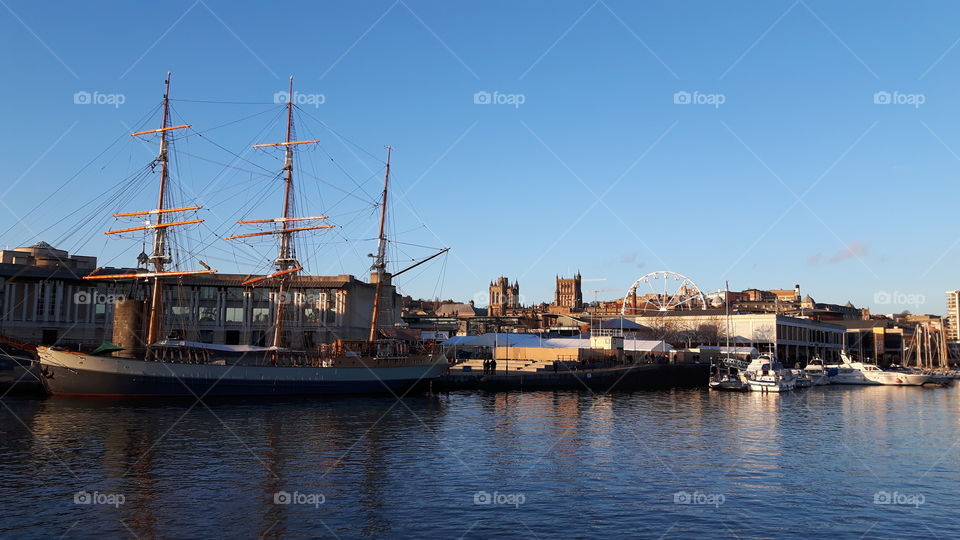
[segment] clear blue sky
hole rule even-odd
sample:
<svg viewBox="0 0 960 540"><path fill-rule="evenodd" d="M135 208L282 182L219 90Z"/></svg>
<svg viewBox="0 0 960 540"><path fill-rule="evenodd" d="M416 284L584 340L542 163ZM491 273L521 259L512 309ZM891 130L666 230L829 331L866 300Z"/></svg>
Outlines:
<svg viewBox="0 0 960 540"><path fill-rule="evenodd" d="M303 105L305 126L320 120L377 158L385 144L394 145L394 232L408 243L452 247L441 289L437 288L440 263L400 281L406 294L470 299L501 273L519 281L526 303L551 299L554 275L580 271L604 297L616 297L643 273L666 268L692 277L703 289L784 288L799 284L819 301L852 302L882 311L944 312L943 291L960 287L956 204L960 163L959 4L952 2L626 2L622 1L522 2L297 2L269 5L258 2L111 2L50 4L5 0L0 9L0 52L2 63L0 154L2 244L14 246L39 238L52 242L74 226L65 216L147 162L154 151L125 139L33 214L23 215L152 111L159 101L164 73L174 71L174 99L255 102L254 106L175 102L177 115L200 130L263 113L208 134L232 153L241 153L250 143L279 140L272 97L293 73L300 93L324 95L322 106ZM375 195L381 163L352 146L359 160L327 131L315 130L324 145L300 161L329 185L303 180L305 209L322 213L338 193L329 183ZM349 250L329 237L310 248L311 271L364 274L371 245ZM230 168L204 203L218 208L207 221L227 220L250 188L269 181ZM129 264L141 247L122 240L107 242L100 235L82 249L114 264ZM198 159L178 173L190 192L199 192L224 168ZM193 136L179 148L223 164L231 155ZM122 106L73 104L77 91L124 95ZM522 94L522 105L473 103L478 91ZM875 305L879 292L923 295L923 305ZM678 91L722 95L722 105L673 103ZM337 238L372 237L366 214ZM244 155L268 170L278 168L276 156L261 152ZM884 90L895 100L922 100L923 104L875 104L874 94ZM239 261L214 260L224 271L251 271ZM148 208L147 191L140 198L114 210ZM276 204L253 212L272 217Z"/></svg>

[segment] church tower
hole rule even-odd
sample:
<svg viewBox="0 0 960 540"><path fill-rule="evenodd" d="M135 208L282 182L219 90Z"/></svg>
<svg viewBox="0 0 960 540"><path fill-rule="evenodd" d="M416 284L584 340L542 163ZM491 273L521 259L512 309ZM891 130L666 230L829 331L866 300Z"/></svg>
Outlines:
<svg viewBox="0 0 960 540"><path fill-rule="evenodd" d="M507 314L508 310L520 307L519 304L519 285L515 280L512 285L507 278L501 275L495 282L491 282L489 288L489 308L488 315L493 316L503 316Z"/></svg>
<svg viewBox="0 0 960 540"><path fill-rule="evenodd" d="M581 311L583 307L582 286L582 279L579 271L571 278L562 278L556 277L556 284L554 305L572 311Z"/></svg>

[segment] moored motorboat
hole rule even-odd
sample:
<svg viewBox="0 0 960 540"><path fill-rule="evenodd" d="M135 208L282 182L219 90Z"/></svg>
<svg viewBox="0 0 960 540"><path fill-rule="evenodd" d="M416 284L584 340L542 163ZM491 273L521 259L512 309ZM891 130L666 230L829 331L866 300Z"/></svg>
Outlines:
<svg viewBox="0 0 960 540"><path fill-rule="evenodd" d="M749 391L749 385L742 380L736 374L730 373L725 374L720 374L712 375L708 385L710 389L726 391Z"/></svg>
<svg viewBox="0 0 960 540"><path fill-rule="evenodd" d="M835 384L858 385L920 386L931 380L931 375L917 372L893 371L887 371L872 363L853 361L846 353L841 353L842 363L827 367L837 370L837 374L831 377L831 382Z"/></svg>
<svg viewBox="0 0 960 540"><path fill-rule="evenodd" d="M828 370L824 365L823 360L818 357L813 357L802 370L803 374L810 380L813 386L818 386L831 384L830 373L831 375L832 370Z"/></svg>
<svg viewBox="0 0 960 540"><path fill-rule="evenodd" d="M796 379L796 388L808 388L813 386L813 382L809 375L805 371L801 369L794 369L790 370Z"/></svg>
<svg viewBox="0 0 960 540"><path fill-rule="evenodd" d="M773 354L763 354L752 361L745 371L741 375L742 379L748 384L751 391L770 393L777 393L791 391L796 388L796 378L790 370L784 368Z"/></svg>
<svg viewBox="0 0 960 540"><path fill-rule="evenodd" d="M881 385L904 386L921 386L931 379L932 375L921 373L916 373L896 371L886 371L874 364L858 362L853 362L850 366L854 369L860 371L865 378L874 384Z"/></svg>

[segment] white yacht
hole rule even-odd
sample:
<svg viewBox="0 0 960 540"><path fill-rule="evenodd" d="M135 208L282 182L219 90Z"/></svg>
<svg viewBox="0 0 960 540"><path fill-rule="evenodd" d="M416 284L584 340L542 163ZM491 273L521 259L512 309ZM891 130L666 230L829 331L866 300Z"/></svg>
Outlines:
<svg viewBox="0 0 960 540"><path fill-rule="evenodd" d="M864 385L920 386L929 381L931 376L927 374L890 371L885 371L875 364L855 361L845 354L841 353L842 364L827 367L837 368L837 375L831 377L831 382L835 384Z"/></svg>
<svg viewBox="0 0 960 540"><path fill-rule="evenodd" d="M794 390L796 386L796 378L790 370L783 368L782 364L771 354L764 354L753 360L741 376L748 385L751 391L766 392L784 392Z"/></svg>
<svg viewBox="0 0 960 540"><path fill-rule="evenodd" d="M850 365L855 369L860 370L864 377L873 383L871 384L905 386L919 386L929 381L932 377L932 374L900 372L896 371L886 371L874 364L855 362Z"/></svg>

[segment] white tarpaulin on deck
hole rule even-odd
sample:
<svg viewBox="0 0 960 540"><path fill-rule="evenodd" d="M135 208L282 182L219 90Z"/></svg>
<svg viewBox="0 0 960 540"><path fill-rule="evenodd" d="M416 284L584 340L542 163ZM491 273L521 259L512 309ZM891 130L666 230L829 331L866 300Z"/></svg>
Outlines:
<svg viewBox="0 0 960 540"><path fill-rule="evenodd" d="M486 347L532 347L555 348L590 348L590 339L586 336L579 338L557 338L543 339L535 334L524 334L492 333L478 336L456 336L444 341L444 345L471 347L481 346ZM674 349L664 341L624 339L624 351L641 352L668 352Z"/></svg>

